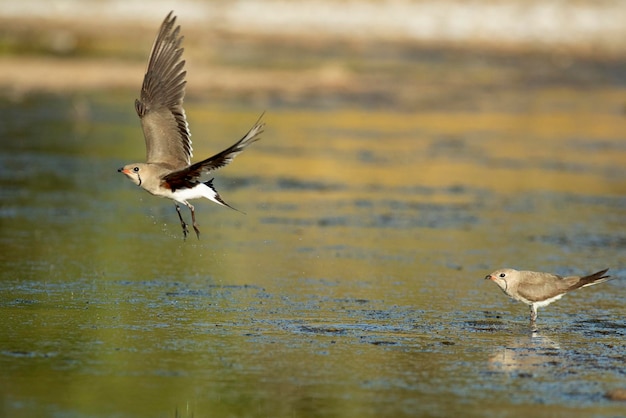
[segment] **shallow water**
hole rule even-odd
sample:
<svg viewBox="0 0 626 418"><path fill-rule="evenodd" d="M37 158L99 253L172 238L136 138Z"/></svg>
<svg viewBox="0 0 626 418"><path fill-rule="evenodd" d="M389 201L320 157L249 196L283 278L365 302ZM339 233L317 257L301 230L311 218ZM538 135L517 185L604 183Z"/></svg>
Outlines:
<svg viewBox="0 0 626 418"><path fill-rule="evenodd" d="M589 273L609 266L617 278L626 274L626 131L623 90L600 88L587 91L547 87L522 98L534 104L520 111L515 93L504 94L499 110L359 108L350 102L311 108L268 107L264 137L217 175L215 183L223 198L245 215L204 201L195 204L202 237L183 240L173 204L141 191L115 171L119 166L143 158L143 140L131 106L133 95L35 96L1 103L0 181L2 193L0 245L0 376L2 416L134 417L271 416L621 416L626 404L605 399L607 390L626 387L624 279L577 291L539 312L539 333L529 332L527 306L512 302L482 277L503 266L571 274ZM197 159L220 150L244 133L261 112L256 108L191 101L187 106Z"/></svg>

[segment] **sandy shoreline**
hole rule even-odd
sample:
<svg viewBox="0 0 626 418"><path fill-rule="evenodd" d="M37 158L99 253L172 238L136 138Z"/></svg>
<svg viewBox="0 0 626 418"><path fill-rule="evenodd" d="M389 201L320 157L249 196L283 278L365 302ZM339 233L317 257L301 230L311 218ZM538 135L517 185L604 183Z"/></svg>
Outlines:
<svg viewBox="0 0 626 418"><path fill-rule="evenodd" d="M429 0L361 1L303 0L297 1L275 0L254 0L234 2L219 1L207 2L184 0L175 3L175 12L188 29L256 35L291 36L312 36L324 34L333 37L356 39L379 39L458 44L516 44L530 47L592 45L596 48L623 52L626 45L626 4L619 0L605 0L566 2L559 0L501 0L497 1ZM2 14L6 20L22 19L44 22L61 22L65 25L89 27L143 26L154 27L173 6L171 2L158 0L150 2L150 7L140 0L112 0L90 1L62 0L29 0L4 4Z"/></svg>
<svg viewBox="0 0 626 418"><path fill-rule="evenodd" d="M572 4L559 1L405 1L341 1L339 10L336 2L326 0L293 2L275 0L236 2L200 2L188 0L176 4L176 12L183 28L190 83L196 91L277 92L291 96L319 89L358 90L372 81L358 71L350 71L353 66L346 56L361 57L365 51L375 50L384 56L387 48L407 51L404 56L419 53L420 48L494 53L514 56L528 54L543 55L549 60L556 56L563 60L581 59L623 61L626 53L626 3L618 1L582 1ZM170 2L154 1L148 9L141 1L58 1L51 4L43 0L6 3L0 22L0 85L7 97L35 91L64 92L111 89L136 89L142 78L149 47L160 22L171 6ZM292 55L274 60L275 50L291 48ZM377 62L375 55L359 59Z"/></svg>

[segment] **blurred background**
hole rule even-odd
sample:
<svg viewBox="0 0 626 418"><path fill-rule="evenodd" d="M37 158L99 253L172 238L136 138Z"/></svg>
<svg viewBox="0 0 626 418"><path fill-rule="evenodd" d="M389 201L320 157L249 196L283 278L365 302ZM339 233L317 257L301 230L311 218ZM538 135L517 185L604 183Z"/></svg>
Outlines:
<svg viewBox="0 0 626 418"><path fill-rule="evenodd" d="M190 1L113 1L46 1L28 0L19 2L3 1L0 16L0 81L5 97L40 91L69 93L116 89L138 90L150 45L163 16L173 8L184 28L190 87L187 94L207 100L232 100L243 97L271 104L329 105L336 101L348 101L357 106L434 107L447 98L450 106L463 107L464 94L477 94L477 88L489 93L521 84L551 83L582 86L598 82L623 81L623 64L626 47L626 6L619 0L581 1L548 0L448 1Z"/></svg>
<svg viewBox="0 0 626 418"><path fill-rule="evenodd" d="M626 6L625 0L450 0L278 1L0 0L0 417L345 416L622 417L624 406L609 394L626 387L624 371L626 239ZM173 204L140 190L115 170L146 155L135 106L153 39L170 9L183 29L188 84L185 104L196 161L221 151L243 135L263 112L267 126L261 139L216 174L215 185L224 199L244 214L203 201L193 201L202 235L184 240ZM482 277L501 266L565 274L586 274L608 267L616 280L578 291L539 311L540 334L529 334L527 306L512 302Z"/></svg>

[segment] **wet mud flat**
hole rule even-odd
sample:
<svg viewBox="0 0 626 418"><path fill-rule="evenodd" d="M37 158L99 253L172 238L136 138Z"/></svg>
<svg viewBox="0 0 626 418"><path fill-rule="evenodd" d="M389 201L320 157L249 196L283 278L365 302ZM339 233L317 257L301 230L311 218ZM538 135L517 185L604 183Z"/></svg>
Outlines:
<svg viewBox="0 0 626 418"><path fill-rule="evenodd" d="M314 90L292 96L276 91L256 98L264 106L192 98L186 107L197 157L210 154L241 135L265 108L268 125L265 136L216 177L215 184L223 197L246 215L198 202L195 209L204 235L183 241L173 205L134 188L115 171L125 162L140 159L144 151L138 122L132 110L133 92L15 96L1 101L0 206L0 358L1 416L346 416L621 416L626 405L605 395L626 386L624 363L624 299L626 192L624 92L619 63L566 66L566 80L541 72L514 71L517 66L504 62L511 75L461 92L450 82L437 94L439 65L448 69L451 61L434 53L431 90L403 95L391 77L368 83L384 70L366 71L358 88L328 96ZM486 273L503 266L582 275L608 266L617 280L573 293L539 311L539 333L529 332L527 306L508 300L493 284L482 280ZM475 78L491 72L483 60ZM414 80L410 67L399 80ZM456 55L452 62L471 62Z"/></svg>
<svg viewBox="0 0 626 418"><path fill-rule="evenodd" d="M216 412L263 416L269 414L374 416L382 414L448 416L456 412L477 416L499 416L504 412L515 415L528 410L539 416L613 416L621 414L624 405L605 399L607 388L624 381L623 344L626 328L623 319L608 315L575 319L569 322L547 315L540 333L529 333L524 316L471 308L443 312L438 305L420 309L410 305L391 305L383 301L340 297L336 283L302 278L274 293L255 285L219 285L210 280L194 279L184 282L159 281L87 280L55 284L3 282L3 295L10 291L15 299L3 301L2 310L20 318L21 329L6 329L17 340L3 341L4 376L12 376L11 387L5 386L5 410L25 413L57 411L65 415L141 415L172 416L175 408L181 416L205 416ZM83 398L92 391L123 401L119 404ZM62 399L49 392L52 382L71 397ZM38 375L37 384L27 376Z"/></svg>

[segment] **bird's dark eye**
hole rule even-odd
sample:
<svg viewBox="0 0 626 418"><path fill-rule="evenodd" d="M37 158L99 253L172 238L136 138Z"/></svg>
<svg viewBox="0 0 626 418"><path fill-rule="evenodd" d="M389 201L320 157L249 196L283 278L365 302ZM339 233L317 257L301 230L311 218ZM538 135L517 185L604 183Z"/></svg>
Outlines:
<svg viewBox="0 0 626 418"><path fill-rule="evenodd" d="M507 275L505 273L501 273L500 272L499 277L503 278Z"/></svg>
<svg viewBox="0 0 626 418"><path fill-rule="evenodd" d="M134 172L138 172L139 171L139 167L134 167L133 170Z"/></svg>

